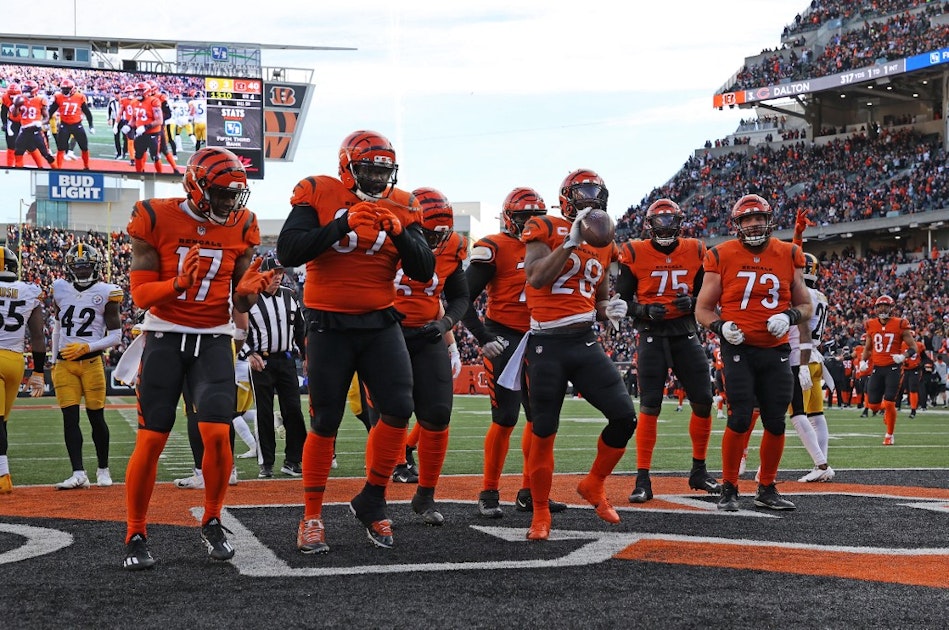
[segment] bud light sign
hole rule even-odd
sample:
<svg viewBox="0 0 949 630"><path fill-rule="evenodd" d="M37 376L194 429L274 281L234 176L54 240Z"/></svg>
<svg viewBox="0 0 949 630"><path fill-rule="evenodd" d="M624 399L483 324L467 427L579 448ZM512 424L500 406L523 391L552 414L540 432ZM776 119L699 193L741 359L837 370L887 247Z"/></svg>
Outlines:
<svg viewBox="0 0 949 630"><path fill-rule="evenodd" d="M104 202L104 175L100 173L86 174L51 172L49 176L49 199L54 200L84 202Z"/></svg>

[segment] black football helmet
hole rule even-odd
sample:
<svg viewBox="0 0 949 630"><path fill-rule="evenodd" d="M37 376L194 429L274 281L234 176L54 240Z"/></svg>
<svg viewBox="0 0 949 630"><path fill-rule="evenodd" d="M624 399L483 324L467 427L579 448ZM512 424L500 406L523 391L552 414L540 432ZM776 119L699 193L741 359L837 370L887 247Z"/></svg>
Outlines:
<svg viewBox="0 0 949 630"><path fill-rule="evenodd" d="M101 273L102 260L98 250L81 242L72 246L68 251L64 259L66 273L71 282L78 288L87 288L99 280Z"/></svg>
<svg viewBox="0 0 949 630"><path fill-rule="evenodd" d="M18 279L18 261L16 253L8 247L2 245L3 259L3 269L0 273L0 280L5 281L12 281Z"/></svg>

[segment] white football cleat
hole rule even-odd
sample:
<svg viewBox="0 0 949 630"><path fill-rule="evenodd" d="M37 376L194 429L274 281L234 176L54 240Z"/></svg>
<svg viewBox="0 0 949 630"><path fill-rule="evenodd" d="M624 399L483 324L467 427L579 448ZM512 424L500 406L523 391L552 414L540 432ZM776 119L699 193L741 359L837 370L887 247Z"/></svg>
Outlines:
<svg viewBox="0 0 949 630"><path fill-rule="evenodd" d="M89 488L91 485L85 471L74 471L73 475L62 482L55 485L56 490L63 490L83 488Z"/></svg>
<svg viewBox="0 0 949 630"><path fill-rule="evenodd" d="M740 461L738 474L739 476L743 475L746 471L746 457L743 455Z"/></svg>
<svg viewBox="0 0 949 630"><path fill-rule="evenodd" d="M241 459L252 458L257 458L257 449L255 448L247 451L247 452L237 455L236 457Z"/></svg>
<svg viewBox="0 0 949 630"><path fill-rule="evenodd" d="M334 469L338 468L338 463L336 455L335 456L335 452L332 459L331 468Z"/></svg>
<svg viewBox="0 0 949 630"><path fill-rule="evenodd" d="M801 482L805 483L821 481L826 471L821 469L815 466L813 469L803 476L797 480Z"/></svg>
<svg viewBox="0 0 949 630"><path fill-rule="evenodd" d="M229 480L229 485L233 486L238 484L238 473L236 465L233 465Z"/></svg>
<svg viewBox="0 0 949 630"><path fill-rule="evenodd" d="M101 487L108 487L114 484L110 474L109 468L98 468L96 474L97 481L97 485Z"/></svg>
<svg viewBox="0 0 949 630"><path fill-rule="evenodd" d="M192 476L184 478L176 479L174 481L175 486L182 489L204 489L205 485L204 486L203 474L196 468Z"/></svg>
<svg viewBox="0 0 949 630"><path fill-rule="evenodd" d="M824 473L819 481L824 482L829 482L833 480L835 476L835 471L828 465L827 469L821 472Z"/></svg>

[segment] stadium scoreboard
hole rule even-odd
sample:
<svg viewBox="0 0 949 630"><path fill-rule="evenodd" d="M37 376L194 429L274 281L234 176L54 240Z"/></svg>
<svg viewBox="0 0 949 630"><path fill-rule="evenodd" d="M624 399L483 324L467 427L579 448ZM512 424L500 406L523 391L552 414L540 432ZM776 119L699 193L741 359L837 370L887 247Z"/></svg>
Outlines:
<svg viewBox="0 0 949 630"><path fill-rule="evenodd" d="M208 145L227 148L243 159L249 175L253 172L255 178L263 178L264 153L263 140L264 136L263 123L263 83L261 79L248 78L206 77L205 82L205 91L207 103L207 123Z"/></svg>

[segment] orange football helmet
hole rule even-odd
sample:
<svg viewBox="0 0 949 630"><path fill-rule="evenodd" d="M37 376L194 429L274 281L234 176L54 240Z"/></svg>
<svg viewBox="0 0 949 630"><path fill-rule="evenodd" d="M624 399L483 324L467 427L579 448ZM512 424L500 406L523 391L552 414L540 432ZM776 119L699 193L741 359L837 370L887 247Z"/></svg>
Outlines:
<svg viewBox="0 0 949 630"><path fill-rule="evenodd" d="M516 237L520 235L526 222L533 216L541 216L547 214L546 204L538 192L532 188L526 187L518 187L511 191L504 200L502 207L502 218L505 231Z"/></svg>
<svg viewBox="0 0 949 630"><path fill-rule="evenodd" d="M21 89L23 94L28 96L32 96L36 94L39 90L39 86L37 82L33 80L25 80L21 85Z"/></svg>
<svg viewBox="0 0 949 630"><path fill-rule="evenodd" d="M752 247L764 245L770 237L774 229L772 208L766 200L757 194L749 194L740 198L735 204L731 212L731 222L736 232L737 237L744 243ZM754 215L762 215L765 219L764 224L753 226L749 228L743 228L741 224L745 218Z"/></svg>
<svg viewBox="0 0 949 630"><path fill-rule="evenodd" d="M22 93L21 87L20 87L19 83L10 83L7 88L6 93L8 95L11 97L18 95Z"/></svg>
<svg viewBox="0 0 949 630"><path fill-rule="evenodd" d="M71 96L76 86L75 81L69 78L64 78L60 84L61 92L66 96Z"/></svg>
<svg viewBox="0 0 949 630"><path fill-rule="evenodd" d="M654 243L660 246L669 246L677 241L684 215L677 203L669 199L661 198L652 203L647 210L644 228Z"/></svg>
<svg viewBox="0 0 949 630"><path fill-rule="evenodd" d="M183 185L190 202L197 213L220 225L233 225L236 221L236 213L246 206L250 193L245 168L239 159L229 150L217 147L205 147L193 154L186 167Z"/></svg>
<svg viewBox="0 0 949 630"><path fill-rule="evenodd" d="M364 201L373 201L387 196L389 190L397 183L397 171L396 154L389 140L377 132L366 130L361 130L352 133L343 140L339 150L339 176L342 183Z"/></svg>
<svg viewBox="0 0 949 630"><path fill-rule="evenodd" d="M607 209L608 191L602 178L595 172L589 169L578 169L568 174L561 184L559 198L561 213L566 219L573 221L580 209L590 208Z"/></svg>
<svg viewBox="0 0 949 630"><path fill-rule="evenodd" d="M433 188L426 187L417 189L412 193L420 207L421 213L421 227L427 241L432 250L436 250L444 244L453 232L453 208L445 196L439 191Z"/></svg>

